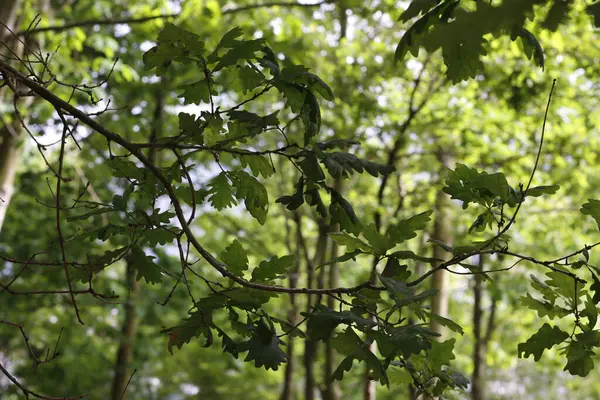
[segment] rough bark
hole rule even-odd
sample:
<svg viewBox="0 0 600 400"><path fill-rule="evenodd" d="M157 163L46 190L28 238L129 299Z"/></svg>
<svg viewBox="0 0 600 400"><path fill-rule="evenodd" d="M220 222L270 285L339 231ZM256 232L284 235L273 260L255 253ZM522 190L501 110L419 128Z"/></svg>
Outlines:
<svg viewBox="0 0 600 400"><path fill-rule="evenodd" d="M431 238L437 240L452 246L453 239L451 229L450 229L448 208L449 204L449 196L440 190L436 193L435 210L435 218L434 229ZM441 270L433 274L432 279L432 286L439 292L432 298L432 313L445 317L448 317L448 275L447 271ZM444 177L450 162L447 154L442 151L438 151L438 160L441 166L439 176ZM444 260L448 258L448 254L441 246L435 246L433 252L433 258ZM431 329L436 332L443 335L438 339L443 340L443 336L445 332L444 327L435 321L431 321Z"/></svg>

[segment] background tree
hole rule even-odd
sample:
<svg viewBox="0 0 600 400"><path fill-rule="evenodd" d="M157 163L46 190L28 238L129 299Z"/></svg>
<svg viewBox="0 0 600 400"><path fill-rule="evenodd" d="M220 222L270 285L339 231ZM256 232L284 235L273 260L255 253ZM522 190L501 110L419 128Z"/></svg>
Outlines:
<svg viewBox="0 0 600 400"><path fill-rule="evenodd" d="M444 341L409 362L387 367L390 389L372 382L386 380L373 359L364 360L367 376L353 351L369 347L385 366L386 339L368 330L378 296L366 290L350 297L326 292L275 297L258 307L246 298L264 296L232 287L192 249L168 210L171 206L163 191L117 143L84 126L86 118L65 112L55 98L19 108L34 135L25 144L16 191L2 234L2 342L3 366L29 390L65 397L88 392L99 398L118 397L126 384L130 398L240 397L305 398L375 398L395 398L427 388L428 369L440 368L450 360L480 387L470 394L497 398L565 396L565 390L594 398L596 387L557 371L565 364L571 374L590 374L589 350L595 345L592 308L578 288L582 304L572 308L551 298L568 289L559 282L547 287L527 279L557 265L537 263L582 249L583 256L566 259L574 267L592 263L584 244L595 243L596 230L578 211L592 194L595 181L595 36L584 4L565 6L553 28L549 17L562 2L502 2L509 12L494 28L486 5L465 2L453 10L409 7L407 12L388 2L331 4L182 2L176 6L143 2L122 4L80 1L54 4L53 18L28 28L41 7L31 1L19 8L19 37L35 35L50 58L32 72L16 59L3 60L1 71L4 81L18 77L8 65L33 77L55 76L46 88L90 114L102 128L135 145L175 186L175 193L187 216L198 203L190 228L206 250L247 280L270 272L291 288L322 289L381 281L376 272L405 283L431 271L441 258L452 261L448 269L448 316L465 328L463 337L444 331ZM448 168L459 162L492 173L502 169L518 194L518 182L527 185L539 146L539 132L553 76L559 78L534 185L561 184L554 197L527 197L509 243L491 249L481 261L484 271L510 268L510 272L482 274L477 257L462 259L459 246L498 233L501 208L490 207L463 210L442 191ZM233 26L240 26L245 35L233 39L265 39L274 56L234 46L235 62L206 78L206 69L194 62L177 64L190 54L142 55L155 44L200 43L208 55ZM330 86L335 98L332 102L326 86L287 75L293 84L315 92L321 115L318 122L313 107L303 114L302 101L294 107L294 92L276 87L262 93L258 72L273 73L265 58L283 68L303 63ZM268 372L221 353L221 339L226 351L237 353L227 340L247 344L276 332L286 344L287 367ZM541 364L514 358L515 349L541 327L541 334L568 332L587 317L587 323L572 343L566 355L545 351ZM539 65L542 45L544 72L528 61L511 37L509 28L531 8L535 11L532 26L526 26L540 41L519 30L526 51ZM374 256L379 234L415 235L395 257ZM264 117L279 109L280 122L289 118L290 125L265 123L256 141L230 140L243 132L256 132L256 117L231 112L240 110ZM351 312L350 329L342 325L328 342L310 329L311 319L336 326L346 318L316 306ZM394 63L393 51L402 36L431 52ZM480 35L487 44L469 47L468 57L455 57L453 40L475 43ZM429 309L416 307L403 313L407 327L415 326ZM320 122L317 152L303 141L309 126ZM435 208L431 223L419 222L413 230L410 217ZM403 21L427 19L428 30L393 23L402 15ZM166 145L177 135L192 136L188 149ZM252 177L264 187L269 199L267 219L260 186L244 189ZM453 34L474 19L482 23L466 36ZM391 308L394 291L388 288L377 308ZM62 243L73 266L42 264L63 258ZM11 381L2 382L8 397L23 391ZM363 225L362 236L354 227L345 200ZM594 284L594 267L573 270ZM471 183L483 199L481 189L496 190L497 185ZM213 319L207 331L199 317L209 310ZM334 151L353 154L365 161L334 157ZM201 312L182 323L192 303ZM329 379L332 372L344 378L336 388ZM473 274L474 295L470 296L469 279L458 274ZM537 318L559 325L548 332ZM168 24L169 20L199 37L192 37ZM292 211L285 209L298 201L308 202ZM239 297L222 302L229 289ZM428 294L429 278L417 286ZM198 336L178 350L185 336ZM19 324L31 340L24 344ZM239 206L228 208L239 192ZM57 337L59 357L52 357ZM439 314L445 303L433 302ZM64 231L57 238L57 219ZM414 276L405 277L404 263ZM419 344L414 334L407 343ZM136 319L139 328L127 330ZM456 12L446 21L444 12ZM455 339L454 354L447 351Z"/></svg>

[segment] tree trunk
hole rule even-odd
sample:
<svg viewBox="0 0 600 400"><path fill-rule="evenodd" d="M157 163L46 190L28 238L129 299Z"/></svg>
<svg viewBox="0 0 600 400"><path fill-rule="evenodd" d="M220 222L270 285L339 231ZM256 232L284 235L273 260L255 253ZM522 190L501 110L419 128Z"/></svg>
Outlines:
<svg viewBox="0 0 600 400"><path fill-rule="evenodd" d="M129 378L131 376L130 367L133 357L133 353L138 325L138 320L135 308L139 294L140 282L136 280L136 270L132 266L132 260L126 259L127 266L126 275L126 283L129 290L129 294L124 306L124 320L121 335L121 341L117 353L117 358L115 368L115 374L112 386L112 400L125 400L127 397L126 389Z"/></svg>
<svg viewBox="0 0 600 400"><path fill-rule="evenodd" d="M474 366L471 382L471 396L472 400L484 400L484 393L483 370L485 366L485 344L482 335L482 304L481 304L483 288L483 276L480 274L475 274L473 278L474 286L473 326L474 338L473 367ZM479 255L479 265L483 270L483 255Z"/></svg>
<svg viewBox="0 0 600 400"><path fill-rule="evenodd" d="M421 276L425 271L425 266L424 262L420 261L416 261L415 266L415 276L417 277ZM417 391L414 385L410 384L408 392L408 400L417 400ZM425 245L425 236L423 233L420 237L419 250L418 254L423 254L424 249ZM411 325L415 323L414 317L410 317L409 324Z"/></svg>
<svg viewBox="0 0 600 400"><path fill-rule="evenodd" d="M21 135L21 129L14 124L4 125L4 119L0 119L0 232L3 225L7 210L14 192L14 183L19 160L19 152L17 145ZM16 32L17 22L17 11L22 0L5 0L0 8L0 20L7 28L0 26L0 40L4 45L0 46L0 58L12 53L21 54L21 46L19 41L15 40L11 35L10 31ZM3 102L6 93L6 89L0 89L0 102Z"/></svg>
<svg viewBox="0 0 600 400"><path fill-rule="evenodd" d="M23 139L24 130L20 122L15 118L11 118L12 122L7 124L5 118L0 118L0 233L2 229L10 202L15 191L15 180L20 160L21 148L20 143ZM22 4L22 0L2 0L0 7L0 21L5 26L0 26L0 57L8 56L12 58L23 56L24 51L22 42L16 39L12 33L18 31L18 17L17 13ZM52 15L50 2L46 0L40 0L39 5L40 14L48 18ZM36 97L27 97L19 100L19 106L27 110ZM32 46L30 42L35 38L27 38L27 44L29 48L43 49L43 40L39 39L36 46ZM5 98L7 90L0 87L0 102L9 102Z"/></svg>
<svg viewBox="0 0 600 400"><path fill-rule="evenodd" d="M136 280L136 271L130 258L126 258L126 286L129 292L128 297L124 305L124 317L121 340L117 353L115 368L115 373L112 385L112 400L125 400L127 396L126 390L131 374L130 368L132 363L136 336L137 336L138 320L136 309L136 303L139 296L140 288L140 282ZM149 142L155 142L163 126L164 100L164 93L158 88L155 96L156 106L154 111L152 128ZM151 148L148 153L148 158L152 163L156 163L156 149Z"/></svg>
<svg viewBox="0 0 600 400"><path fill-rule="evenodd" d="M473 362L474 368L471 383L471 396L473 400L485 400L485 378L486 356L489 342L494 332L497 302L497 296L491 296L490 300L491 304L487 318L487 325L485 329L485 334L483 333L484 321L484 316L482 302L484 292L483 281L483 276L480 274L476 274L473 279L474 283L474 304L473 317L474 339L474 345ZM480 255L479 265L482 271L485 260L483 255Z"/></svg>
<svg viewBox="0 0 600 400"><path fill-rule="evenodd" d="M448 210L449 202L448 195L440 189L436 194L435 209L435 220L432 238L446 244L451 245L453 240L449 224L449 217ZM432 313L445 317L448 315L448 275L447 271L441 270L433 274L432 279L432 286L439 292L432 298ZM439 177L442 184L449 162L449 156L442 151L439 151L438 156L441 165ZM433 258L445 260L449 257L447 253L442 247L435 245L433 252ZM431 321L431 329L443 336L439 339L442 340L445 332L442 325L435 321Z"/></svg>
<svg viewBox="0 0 600 400"><path fill-rule="evenodd" d="M293 384L296 365L295 354L295 338L290 334L287 339L287 349L288 361L286 364L285 371L284 386L282 391L281 400L294 400L294 395ZM298 282L301 258L301 228L301 221L298 215L296 213L294 218L296 229L295 235L296 239L295 247L296 261L294 268L289 277L289 288L296 288ZM288 320L291 326L295 326L298 322L298 308L296 294L290 294L290 308L288 312ZM289 251L291 252L291 246Z"/></svg>
<svg viewBox="0 0 600 400"><path fill-rule="evenodd" d="M327 234L328 228L323 220L318 220L319 229L319 233L317 241L315 254L313 260L309 260L308 254L306 254L308 288L315 286L322 286L321 278L315 281L315 266L323 263L325 254L327 249L328 238ZM315 396L315 391L317 384L315 376L315 364L317 352L317 342L306 338L305 343L304 363L306 379L305 386L305 400L314 400ZM307 296L307 312L311 312L315 305L320 303L321 299L319 295L315 296Z"/></svg>
<svg viewBox="0 0 600 400"><path fill-rule="evenodd" d="M323 392L323 400L338 400L341 396L340 388L337 381L330 381L336 366L336 361L335 352L328 341L325 345L325 359L324 372L325 384ZM328 266L328 275L327 280L328 287L338 287L339 273L337 264L333 263ZM338 244L334 241L330 241L331 245L330 250L330 260L335 259L338 255ZM342 180L339 178L334 181L334 189L340 194L342 190ZM327 306L332 309L335 307L335 300L331 295L327 299ZM329 229L334 232L339 232L339 225L337 224Z"/></svg>

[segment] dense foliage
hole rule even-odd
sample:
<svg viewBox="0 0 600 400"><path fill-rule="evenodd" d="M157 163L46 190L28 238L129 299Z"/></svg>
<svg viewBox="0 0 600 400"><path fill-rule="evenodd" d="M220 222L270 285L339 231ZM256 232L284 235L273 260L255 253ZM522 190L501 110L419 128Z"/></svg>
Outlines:
<svg viewBox="0 0 600 400"><path fill-rule="evenodd" d="M12 2L4 17L3 50L0 60L2 129L0 200L8 210L0 239L0 338L1 398L84 398L125 398L353 398L374 399L376 381L378 396L503 398L549 396L540 387L594 397L600 389L583 381L594 377L594 352L599 345L600 268L594 258L600 224L600 201L595 199L597 145L597 50L593 26L600 18L599 6L572 1L413 1L404 9L391 2L326 1L318 4L221 2ZM533 380L504 393L492 383L520 381L509 370L516 367ZM11 176L18 176L14 198ZM538 365L524 363L531 355Z"/></svg>

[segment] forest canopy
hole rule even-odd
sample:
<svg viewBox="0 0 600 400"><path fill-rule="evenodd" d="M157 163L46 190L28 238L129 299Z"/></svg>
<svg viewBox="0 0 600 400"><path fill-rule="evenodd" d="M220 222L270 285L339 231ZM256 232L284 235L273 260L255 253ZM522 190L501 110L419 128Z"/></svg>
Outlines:
<svg viewBox="0 0 600 400"><path fill-rule="evenodd" d="M595 250L600 244L600 201L597 160L600 144L598 90L600 3L560 0L280 1L155 0L149 1L7 0L0 10L0 399L324 399L510 399L599 398L595 350L599 346L600 265Z"/></svg>

